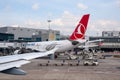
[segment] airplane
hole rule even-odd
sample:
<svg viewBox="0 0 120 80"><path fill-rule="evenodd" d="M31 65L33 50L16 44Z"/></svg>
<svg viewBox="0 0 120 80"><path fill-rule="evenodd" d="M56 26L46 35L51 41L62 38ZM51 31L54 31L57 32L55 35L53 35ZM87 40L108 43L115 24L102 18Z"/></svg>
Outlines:
<svg viewBox="0 0 120 80"><path fill-rule="evenodd" d="M26 48L29 48L35 50L42 51L46 51L52 49L54 46L58 48L55 53L59 53L67 51L73 49L81 44L86 42L86 40L84 38L87 27L88 22L89 18L89 14L86 14L85 16L84 14L82 18L76 27L74 31L70 37L69 40L64 40L54 41L50 41L36 42L29 42L26 44Z"/></svg>
<svg viewBox="0 0 120 80"><path fill-rule="evenodd" d="M105 41L103 39L100 39L96 40L88 41L84 44L77 47L80 48L84 48L82 49L87 48L93 48L97 47L102 46L102 42Z"/></svg>
<svg viewBox="0 0 120 80"><path fill-rule="evenodd" d="M25 64L30 63L30 61L29 60L40 57L46 56L51 54L55 54L53 53L58 49L56 48L55 48L51 50L46 52L36 52L21 54L14 55L2 56L0 58L0 72L3 73L15 75L24 75L27 73L18 67L20 67Z"/></svg>

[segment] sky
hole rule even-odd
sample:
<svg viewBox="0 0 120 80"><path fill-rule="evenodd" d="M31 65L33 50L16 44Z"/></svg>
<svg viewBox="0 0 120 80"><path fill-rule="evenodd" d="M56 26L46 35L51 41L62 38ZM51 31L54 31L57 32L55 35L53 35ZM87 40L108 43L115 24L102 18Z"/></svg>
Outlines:
<svg viewBox="0 0 120 80"><path fill-rule="evenodd" d="M0 0L0 27L9 26L18 27L22 27L40 29L48 29L50 24L50 28L54 30L60 30L61 34L66 35L71 35L79 21L84 14L90 14L90 16L88 26L86 33L87 36L97 36L102 34L102 31L120 31L120 0ZM48 20L51 20L51 22L49 23L48 24Z"/></svg>

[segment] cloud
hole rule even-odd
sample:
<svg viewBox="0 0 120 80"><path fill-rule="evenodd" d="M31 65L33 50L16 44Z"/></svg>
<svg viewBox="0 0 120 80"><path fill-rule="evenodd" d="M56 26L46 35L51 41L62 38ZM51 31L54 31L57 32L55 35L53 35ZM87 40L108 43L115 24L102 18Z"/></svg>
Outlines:
<svg viewBox="0 0 120 80"><path fill-rule="evenodd" d="M120 0L116 0L116 3L119 8L120 6Z"/></svg>
<svg viewBox="0 0 120 80"><path fill-rule="evenodd" d="M71 23L73 26L74 22L75 18L76 20L76 16L75 16L71 13L68 11L64 11L61 17L51 20L51 26L64 27L64 28L68 26L71 26Z"/></svg>
<svg viewBox="0 0 120 80"><path fill-rule="evenodd" d="M38 10L39 9L39 5L40 4L36 3L32 5L32 9L34 10Z"/></svg>
<svg viewBox="0 0 120 80"><path fill-rule="evenodd" d="M7 10L10 10L11 8L12 7L8 5L4 8Z"/></svg>
<svg viewBox="0 0 120 80"><path fill-rule="evenodd" d="M13 27L21 27L17 24L12 24L14 25L10 25Z"/></svg>
<svg viewBox="0 0 120 80"><path fill-rule="evenodd" d="M7 25L1 24L0 23L0 27L3 27Z"/></svg>
<svg viewBox="0 0 120 80"><path fill-rule="evenodd" d="M66 10L65 10L62 15L62 18L69 19L74 19L78 16L76 16L70 12Z"/></svg>
<svg viewBox="0 0 120 80"><path fill-rule="evenodd" d="M66 10L67 11L64 11L62 15L59 17L51 20L50 27L52 29L56 30L60 30L61 34L67 35L71 35L79 21L83 15L79 16L80 15L75 15L70 12ZM88 23L88 28L86 32L86 35L91 36L96 36L98 32L100 36L101 34L102 36L102 31L114 31L112 30L116 31L120 30L120 26L119 28L120 22L115 20L110 20L100 19L102 20L90 21ZM29 19L26 23L27 26L28 24L29 28L31 25L31 27L42 29L40 28L44 29L48 29L49 23L46 21L41 21L39 20L37 21Z"/></svg>
<svg viewBox="0 0 120 80"><path fill-rule="evenodd" d="M77 6L78 8L84 10L88 8L87 6L81 3L78 3Z"/></svg>
<svg viewBox="0 0 120 80"><path fill-rule="evenodd" d="M78 23L81 18L82 15L75 15L70 12L66 10L65 10L60 17L53 19L51 19L50 26L51 29L55 30L59 30L61 33L62 34L67 35L71 35ZM39 20L37 21L30 19L25 22L26 26L33 28L34 27L35 28L37 28L42 29L40 28L44 29L48 29L49 23L46 21L41 21Z"/></svg>
<svg viewBox="0 0 120 80"><path fill-rule="evenodd" d="M79 17L75 15L74 15L68 11L66 11L68 10L64 11L62 15L60 17L53 19L51 19L50 26L50 28L56 30L61 30L59 31L63 34L67 34L67 35L72 33L74 29L77 24L75 24L79 22L79 18L81 17ZM44 29L48 29L49 23L47 21L35 20L30 19L25 22L25 26L33 28L35 28L42 29L40 28Z"/></svg>
<svg viewBox="0 0 120 80"><path fill-rule="evenodd" d="M99 33L99 35L102 35L102 31L114 31L112 30L116 31L120 30L120 26L119 28L120 22L119 21L111 20L99 20L95 21L92 21L92 22L88 24L88 27L87 32L88 30L87 35L97 36L96 35L96 33Z"/></svg>
<svg viewBox="0 0 120 80"><path fill-rule="evenodd" d="M67 35L72 33L74 29L77 24L75 24L79 22L78 19L79 21L79 17L76 15L74 15L70 12L66 10L65 10L61 16L60 17L53 20L52 20L51 24L51 28L57 30L61 30L59 31L63 34L66 34Z"/></svg>
<svg viewBox="0 0 120 80"><path fill-rule="evenodd" d="M41 26L41 22L39 21L34 21L30 19L24 23L27 25L33 27L40 27Z"/></svg>
<svg viewBox="0 0 120 80"><path fill-rule="evenodd" d="M64 22L63 24L62 19L59 18L54 20L51 22L51 25L58 26L64 26Z"/></svg>

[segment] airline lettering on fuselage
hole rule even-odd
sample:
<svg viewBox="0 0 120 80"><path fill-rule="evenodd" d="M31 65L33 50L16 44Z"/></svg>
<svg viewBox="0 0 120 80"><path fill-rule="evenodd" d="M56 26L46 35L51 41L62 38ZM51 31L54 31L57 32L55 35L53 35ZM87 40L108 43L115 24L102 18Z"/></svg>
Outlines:
<svg viewBox="0 0 120 80"><path fill-rule="evenodd" d="M54 48L56 48L54 47L58 44L51 44L47 46L46 47L47 52L48 51Z"/></svg>
<svg viewBox="0 0 120 80"><path fill-rule="evenodd" d="M27 44L25 45L27 46L35 46L35 43L29 43Z"/></svg>

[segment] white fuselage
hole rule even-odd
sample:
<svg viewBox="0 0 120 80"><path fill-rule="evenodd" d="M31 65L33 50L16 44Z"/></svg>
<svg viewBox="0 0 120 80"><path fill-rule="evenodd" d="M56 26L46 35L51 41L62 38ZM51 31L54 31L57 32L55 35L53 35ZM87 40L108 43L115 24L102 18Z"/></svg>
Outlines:
<svg viewBox="0 0 120 80"><path fill-rule="evenodd" d="M42 51L46 51L52 48L57 47L58 47L58 50L57 48L56 53L60 52L64 52L68 50L70 50L80 45L73 45L71 41L67 40L61 40L59 41L51 41L37 42L29 42L26 44L26 48L30 48L36 50Z"/></svg>

